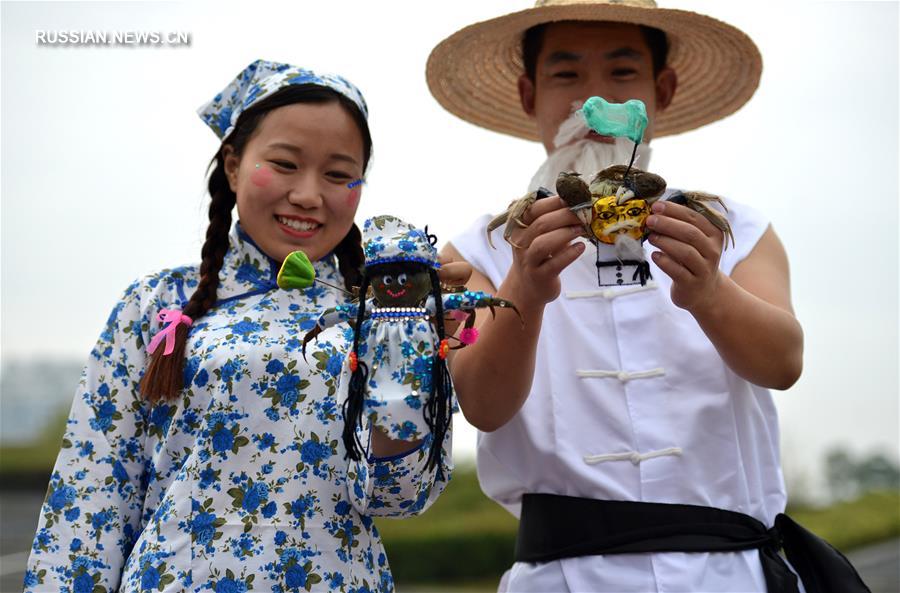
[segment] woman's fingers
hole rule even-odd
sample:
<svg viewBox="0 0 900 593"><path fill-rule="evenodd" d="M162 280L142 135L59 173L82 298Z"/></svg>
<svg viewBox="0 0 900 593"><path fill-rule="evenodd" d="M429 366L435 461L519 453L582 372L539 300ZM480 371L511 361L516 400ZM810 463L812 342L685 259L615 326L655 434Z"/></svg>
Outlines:
<svg viewBox="0 0 900 593"><path fill-rule="evenodd" d="M468 262L462 261L453 261L448 263L441 262L441 268L437 271L440 282L448 286L461 286L466 284L471 276L472 272L472 267Z"/></svg>

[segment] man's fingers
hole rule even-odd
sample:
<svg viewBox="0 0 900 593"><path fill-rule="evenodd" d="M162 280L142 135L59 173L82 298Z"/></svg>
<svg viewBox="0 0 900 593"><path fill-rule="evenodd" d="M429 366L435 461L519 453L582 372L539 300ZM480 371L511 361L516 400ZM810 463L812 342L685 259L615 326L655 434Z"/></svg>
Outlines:
<svg viewBox="0 0 900 593"><path fill-rule="evenodd" d="M693 276L690 271L678 262L666 254L660 251L655 251L651 255L655 264L675 282L680 283L686 283L692 280Z"/></svg>
<svg viewBox="0 0 900 593"><path fill-rule="evenodd" d="M541 266L542 271L553 276L558 276L562 271L576 260L584 251L586 247L586 243L582 242L577 242L569 245L545 261Z"/></svg>
<svg viewBox="0 0 900 593"><path fill-rule="evenodd" d="M527 225L531 224L533 221L547 213L566 208L565 202L557 196L552 196L538 200L531 204L521 217L521 222Z"/></svg>
<svg viewBox="0 0 900 593"><path fill-rule="evenodd" d="M541 235L536 238L525 252L524 256L526 261L530 266L535 267L541 266L547 263L547 261L555 258L563 252L572 241L580 235L581 231L581 226L566 226Z"/></svg>
<svg viewBox="0 0 900 593"><path fill-rule="evenodd" d="M562 228L581 225L580 220L567 208L561 209L555 209L532 220L528 228L520 230L514 231L511 237L512 241L526 249L537 238Z"/></svg>
<svg viewBox="0 0 900 593"><path fill-rule="evenodd" d="M650 236L649 242L667 256L681 265L691 273L697 276L702 276L708 268L708 264L699 250L692 245L664 235L654 234Z"/></svg>
<svg viewBox="0 0 900 593"><path fill-rule="evenodd" d="M702 232L707 236L712 237L722 232L705 217L692 209L680 204L663 201L655 203L652 207L653 214L662 215L656 217L662 220L666 218L678 220L693 226Z"/></svg>

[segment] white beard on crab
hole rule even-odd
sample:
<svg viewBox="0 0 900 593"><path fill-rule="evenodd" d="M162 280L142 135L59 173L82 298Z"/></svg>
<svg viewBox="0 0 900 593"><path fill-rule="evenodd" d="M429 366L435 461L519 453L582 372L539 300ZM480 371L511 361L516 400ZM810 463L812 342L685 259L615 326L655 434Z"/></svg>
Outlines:
<svg viewBox="0 0 900 593"><path fill-rule="evenodd" d="M575 171L587 174L592 174L613 165L626 163L630 161L634 145L629 139L623 137L615 138L613 143L600 142L586 137L590 129L580 112L575 111L561 124L554 140L554 150L547 157L532 178L528 188L529 193L543 187L553 190L559 173L565 171ZM634 166L647 171L651 154L649 145L642 143L638 148ZM580 109L581 103L572 104L574 109Z"/></svg>

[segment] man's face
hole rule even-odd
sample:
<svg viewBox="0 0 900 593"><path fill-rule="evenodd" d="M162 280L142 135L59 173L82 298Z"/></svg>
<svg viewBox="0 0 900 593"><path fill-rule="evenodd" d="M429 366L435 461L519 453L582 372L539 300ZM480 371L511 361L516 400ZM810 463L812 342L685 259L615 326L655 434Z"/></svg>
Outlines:
<svg viewBox="0 0 900 593"><path fill-rule="evenodd" d="M519 89L524 111L535 119L541 140L549 154L554 150L553 140L561 123L571 114L573 101L582 102L592 96L600 96L610 102L621 103L631 99L640 99L646 106L649 122L644 140L651 139L656 112L666 108L674 94L676 83L675 72L666 67L654 78L651 52L639 27L635 25L600 22L562 22L546 25L541 50L537 57L535 78L533 82L523 74L519 81Z"/></svg>

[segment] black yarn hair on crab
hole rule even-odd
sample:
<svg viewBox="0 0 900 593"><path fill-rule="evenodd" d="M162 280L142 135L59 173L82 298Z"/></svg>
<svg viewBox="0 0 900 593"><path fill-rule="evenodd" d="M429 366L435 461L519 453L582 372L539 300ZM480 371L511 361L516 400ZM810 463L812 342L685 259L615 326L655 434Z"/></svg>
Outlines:
<svg viewBox="0 0 900 593"><path fill-rule="evenodd" d="M431 364L431 388L423 408L424 419L431 432L432 440L428 454L427 469L431 470L437 467L439 477L443 476L442 463L443 441L452 424L452 382L446 360L440 357L440 345L446 337L441 287L436 270L424 264L411 262L402 262L402 266L408 269L428 270L431 283L431 294L435 303L435 322L438 338ZM390 268L396 268L398 262L365 267L359 292L360 298L351 353L357 360L356 369L351 372L348 388L348 396L343 405L344 427L342 437L348 459L359 461L367 447L360 441L357 429L362 425L369 373L368 366L359 358L359 346L363 325L366 318L366 295L371 279ZM427 235L427 227L425 232L432 244L437 240L433 235Z"/></svg>

